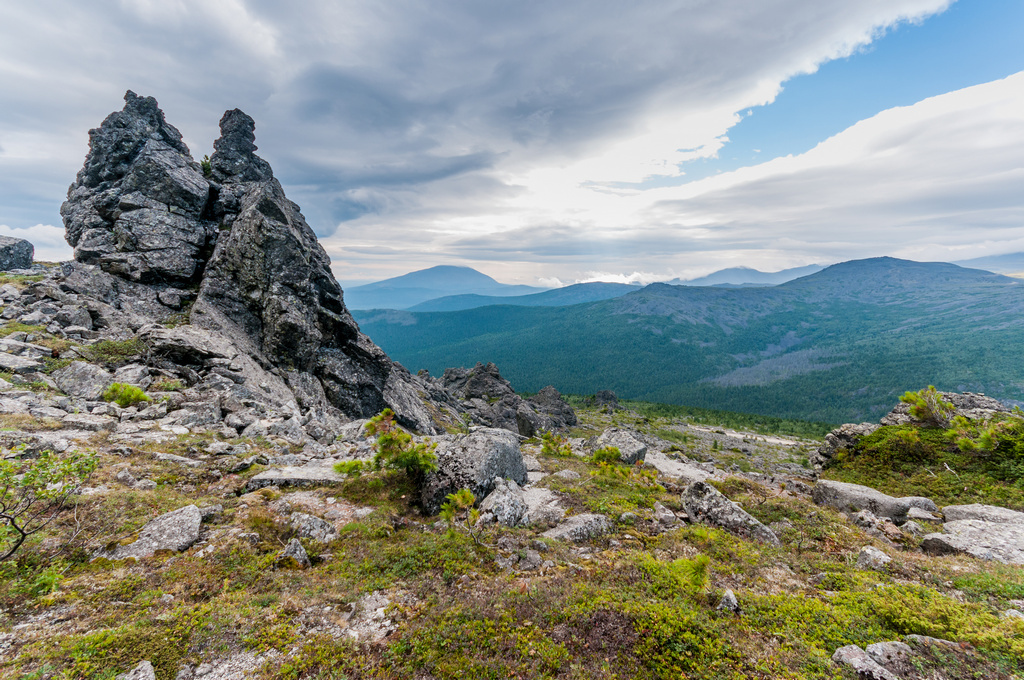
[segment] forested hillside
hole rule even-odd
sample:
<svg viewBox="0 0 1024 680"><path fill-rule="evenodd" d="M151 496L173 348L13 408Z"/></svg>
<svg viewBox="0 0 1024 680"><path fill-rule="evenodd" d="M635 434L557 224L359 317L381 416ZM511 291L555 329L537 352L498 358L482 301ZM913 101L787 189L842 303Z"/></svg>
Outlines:
<svg viewBox="0 0 1024 680"><path fill-rule="evenodd" d="M435 375L447 367L494 361L518 390L534 390L551 383L563 392L586 393L609 388L628 398L836 422L875 419L905 390L933 383L943 389L984 392L1003 399L1024 400L1024 367L1018 359L1024 343L1024 287L1015 279L941 263L921 263L881 258L837 264L813 275L772 288L734 289L681 287L656 284L613 300L559 308L489 307L450 313L358 312L361 329L410 370L426 369Z"/></svg>

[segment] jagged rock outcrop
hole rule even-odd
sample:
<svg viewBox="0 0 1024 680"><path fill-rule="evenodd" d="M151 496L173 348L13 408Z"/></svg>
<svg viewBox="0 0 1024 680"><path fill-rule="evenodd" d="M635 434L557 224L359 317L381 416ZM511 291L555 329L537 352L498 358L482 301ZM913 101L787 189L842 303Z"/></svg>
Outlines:
<svg viewBox="0 0 1024 680"><path fill-rule="evenodd" d="M683 505L692 521L708 524L751 540L779 546L780 542L774 532L748 513L737 503L728 499L715 488L706 482L695 482L684 490L681 498Z"/></svg>
<svg viewBox="0 0 1024 680"><path fill-rule="evenodd" d="M344 305L343 293L331 270L329 258L295 204L288 200L268 163L255 154L255 121L237 109L226 112L220 122L221 134L206 168L194 161L178 130L167 123L155 99L126 93L124 110L112 114L90 133L90 151L61 209L68 243L74 247L75 259L56 279L59 290L48 295L76 297L84 332L139 334L151 347L150 361L157 367L177 370L187 383L219 393L239 433L260 419L267 407L294 412L309 435L320 440L348 419L368 417L390 406L404 426L423 432L440 432L443 413L456 414L460 409L452 399L430 404L432 388L397 364L362 333ZM190 323L173 329L157 325L186 320Z"/></svg>
<svg viewBox="0 0 1024 680"><path fill-rule="evenodd" d="M529 437L548 431L563 429L575 425L577 421L575 412L552 386L548 386L532 397L525 400L515 393L509 382L501 376L496 365L492 363L479 363L471 369L459 368L446 369L440 381L443 388L462 401L462 405L476 421L489 427L504 429Z"/></svg>
<svg viewBox="0 0 1024 680"><path fill-rule="evenodd" d="M998 413L1008 413L1012 410L996 399L980 394L967 392L963 393L945 392L938 392L939 396L945 401L952 404L954 410L950 417L963 416L971 420L984 420ZM910 405L901 401L885 416L880 421L882 425L900 425L918 422L910 413Z"/></svg>
<svg viewBox="0 0 1024 680"><path fill-rule="evenodd" d="M501 429L481 428L467 435L458 435L440 441L436 451L438 469L427 476L421 490L421 505L428 514L437 513L448 495L466 487L479 499L484 499L494 489L496 478L515 481L519 485L527 484L527 475L517 435Z"/></svg>

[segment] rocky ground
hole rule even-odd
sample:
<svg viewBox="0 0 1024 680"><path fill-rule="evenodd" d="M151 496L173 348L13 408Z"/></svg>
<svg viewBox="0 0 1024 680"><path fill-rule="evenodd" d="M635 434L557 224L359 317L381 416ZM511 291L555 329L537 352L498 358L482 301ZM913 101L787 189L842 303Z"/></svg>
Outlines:
<svg viewBox="0 0 1024 680"><path fill-rule="evenodd" d="M286 431L241 435L219 422L154 419L130 435L117 429L147 410L63 395L44 381L11 374L0 399L8 427L2 434L8 458L41 449L95 451L101 463L54 525L33 536L3 569L0 663L6 677L244 678L249 677L601 677L746 677L1009 678L1021 673L1024 650L1024 557L1018 552L960 546L962 522L1024 527L1022 513L975 504L939 507L922 498L906 499L820 476L806 461L828 445L784 436L745 433L679 419L652 419L625 409L583 408L565 438L530 439L506 430L470 426L467 433L434 435L440 468L423 487L396 471L351 476L335 471L334 463L372 458L375 443L354 420L331 443L289 441ZM439 519L435 500L461 488L474 489L483 518L477 524ZM594 451L615 445L620 462L595 462ZM180 388L145 392L154 401L188 392ZM75 414L113 426L86 429ZM32 342L53 340L37 330Z"/></svg>

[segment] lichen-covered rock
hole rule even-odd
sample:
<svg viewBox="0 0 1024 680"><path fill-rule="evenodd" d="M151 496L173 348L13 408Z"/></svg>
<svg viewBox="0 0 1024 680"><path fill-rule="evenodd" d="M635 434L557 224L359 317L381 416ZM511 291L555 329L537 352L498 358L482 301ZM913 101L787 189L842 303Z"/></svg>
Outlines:
<svg viewBox="0 0 1024 680"><path fill-rule="evenodd" d="M333 525L318 517L300 512L291 513L289 520L290 525L296 530L298 536L302 538L308 538L323 543L327 543L337 538L338 533Z"/></svg>
<svg viewBox="0 0 1024 680"><path fill-rule="evenodd" d="M440 380L441 386L461 401L462 405L472 416L474 420L490 427L504 429L529 437L575 425L577 421L575 413L571 407L552 386L548 386L526 401L515 393L509 382L501 376L496 365L492 363L478 363L472 368L447 368Z"/></svg>
<svg viewBox="0 0 1024 680"><path fill-rule="evenodd" d="M860 569L880 571L891 561L890 557L880 550L871 546L864 546L859 552L856 565Z"/></svg>
<svg viewBox="0 0 1024 680"><path fill-rule="evenodd" d="M933 533L926 535L922 541L921 548L926 554L936 555L951 554L967 554L980 559L1015 564L1024 564L1024 523L1012 522L988 522L976 519L963 519L944 523L942 533Z"/></svg>
<svg viewBox="0 0 1024 680"><path fill-rule="evenodd" d="M459 435L441 440L436 450L438 470L426 476L421 492L421 504L425 511L431 514L438 512L448 494L467 488L478 498L485 498L494 487L495 478L511 479L521 486L527 482L527 475L517 436L505 430L490 428L482 428L468 435Z"/></svg>
<svg viewBox="0 0 1024 680"><path fill-rule="evenodd" d="M479 505L479 509L481 513L480 522L485 523L496 522L505 526L513 527L521 525L528 513L529 509L524 498L522 489L515 481L499 478L494 480L493 489Z"/></svg>
<svg viewBox="0 0 1024 680"><path fill-rule="evenodd" d="M708 524L749 539L771 544L778 545L779 540L772 530L765 526L745 511L736 503L727 498L707 482L697 482L687 486L682 495L683 505L692 521Z"/></svg>
<svg viewBox="0 0 1024 680"><path fill-rule="evenodd" d="M15 269L26 269L32 266L34 254L34 245L26 240L4 236L0 236L0 271L7 271Z"/></svg>
<svg viewBox="0 0 1024 680"><path fill-rule="evenodd" d="M907 501L889 496L869 487L860 485L827 480L821 480L816 483L812 493L812 498L816 504L834 508L843 512L855 513L864 510L868 510L878 516L891 518L898 525L906 521L910 506Z"/></svg>
<svg viewBox="0 0 1024 680"><path fill-rule="evenodd" d="M898 680L897 676L879 664L864 650L856 645L847 645L836 650L831 658L835 663L849 667L861 678L868 680Z"/></svg>
<svg viewBox="0 0 1024 680"><path fill-rule="evenodd" d="M112 550L101 555L113 560L132 558L140 559L154 555L158 551L165 550L180 552L188 549L198 540L202 521L202 514L196 505L189 505L160 516L146 524L140 531L138 539L130 544L118 546Z"/></svg>
<svg viewBox="0 0 1024 680"><path fill-rule="evenodd" d="M967 505L951 505L943 507L942 514L947 522L963 520L978 520L982 522L1024 524L1024 512L1017 511L997 506L978 504L969 504Z"/></svg>

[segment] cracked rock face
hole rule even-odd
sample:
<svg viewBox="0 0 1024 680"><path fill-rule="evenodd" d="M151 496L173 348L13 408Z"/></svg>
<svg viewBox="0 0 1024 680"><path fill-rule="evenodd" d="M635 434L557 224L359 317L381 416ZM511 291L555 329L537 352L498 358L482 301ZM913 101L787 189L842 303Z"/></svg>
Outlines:
<svg viewBox="0 0 1024 680"><path fill-rule="evenodd" d="M305 416L312 413L319 423L371 416L390 406L404 426L426 433L442 431L437 421L439 406L428 403L430 390L362 334L345 306L342 290L332 273L330 259L295 204L289 201L267 162L255 154L255 121L238 109L226 112L220 122L221 134L207 168L194 161L178 130L167 123L155 99L127 92L123 111L115 112L90 133L90 151L61 209L68 243L74 247L76 263L68 266L61 287L95 299L88 311L108 326L125 325L132 333L146 328L154 356L189 368L198 379L215 368L236 384L242 401L261 400L280 408L294 402ZM188 309L190 324L169 330L151 326L178 318Z"/></svg>

